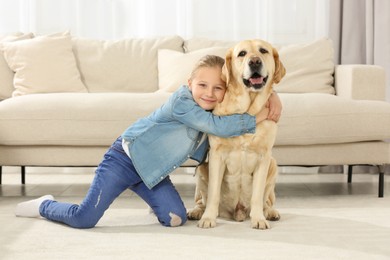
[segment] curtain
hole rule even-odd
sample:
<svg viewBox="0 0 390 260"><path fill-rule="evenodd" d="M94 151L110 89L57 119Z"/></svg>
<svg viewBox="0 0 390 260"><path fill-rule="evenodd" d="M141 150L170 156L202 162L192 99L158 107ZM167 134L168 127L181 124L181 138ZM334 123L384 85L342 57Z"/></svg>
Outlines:
<svg viewBox="0 0 390 260"><path fill-rule="evenodd" d="M17 31L32 32L38 35L67 30L74 36L101 39L116 39L130 37L140 38L170 35L179 35L186 39L194 37L203 37L222 40L240 40L248 38L262 38L276 44L300 43L314 40L327 35L327 16L328 0L181 0L0 0L0 34Z"/></svg>
<svg viewBox="0 0 390 260"><path fill-rule="evenodd" d="M335 53L335 60L337 64L366 64L379 65L385 68L387 76L387 93L386 100L390 102L390 31L389 27L390 21L390 1L386 0L331 0L329 7L329 37L333 40ZM342 172L343 166L320 167L320 172ZM375 167L360 166L354 168L354 172L376 172L379 170ZM385 168L386 173L390 173L390 165Z"/></svg>
<svg viewBox="0 0 390 260"><path fill-rule="evenodd" d="M387 101L390 101L390 5L390 1L386 0L331 0L329 9L331 18L329 21L329 34L334 43L335 55L335 61L339 64L370 64L379 65L385 68L387 76Z"/></svg>

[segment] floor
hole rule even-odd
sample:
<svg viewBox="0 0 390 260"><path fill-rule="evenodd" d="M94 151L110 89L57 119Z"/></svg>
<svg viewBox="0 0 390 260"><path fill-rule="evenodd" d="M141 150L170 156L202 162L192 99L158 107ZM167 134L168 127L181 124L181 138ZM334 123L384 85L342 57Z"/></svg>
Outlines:
<svg viewBox="0 0 390 260"><path fill-rule="evenodd" d="M202 255L214 254L229 259L390 259L390 222L388 221L390 213L390 174L385 174L385 198L377 198L378 190L378 175L374 173L356 171L353 176L353 183L347 184L347 175L342 173L318 173L318 168L287 167L281 168L276 187L276 205L282 216L280 221L273 223L270 232L257 232L249 228L247 223L240 223L218 220L218 228L210 230L201 230L196 227L196 222L188 222L180 229L168 229L160 226L155 219L148 214L146 204L130 191L124 192L112 205L98 227L91 230L79 231L59 225L50 225L45 221L14 217L13 210L17 203L46 194L52 194L60 201L79 203L87 191L94 174L94 168L26 168L26 185L20 185L20 167L4 167L2 182L0 186L0 259L55 259L58 254L58 248L72 248L68 256L64 250L60 251L62 259L101 259L114 253L116 259L128 259L129 243L135 259L154 259L163 252L172 259L206 259ZM194 206L193 197L195 186L192 168L181 168L170 176L188 209ZM151 251L145 255L144 246L154 241L155 252ZM245 247L249 257L242 257L241 247ZM172 255L174 248L187 248ZM94 240L94 250L85 250ZM102 248L97 253L95 248ZM207 246L213 244L212 248ZM191 253L192 258L187 255Z"/></svg>

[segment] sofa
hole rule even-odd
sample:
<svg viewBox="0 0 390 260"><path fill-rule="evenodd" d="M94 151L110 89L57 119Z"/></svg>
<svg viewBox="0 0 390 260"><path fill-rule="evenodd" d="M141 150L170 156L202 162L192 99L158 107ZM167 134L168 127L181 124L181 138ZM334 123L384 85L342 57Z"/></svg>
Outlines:
<svg viewBox="0 0 390 260"><path fill-rule="evenodd" d="M236 43L200 38L184 39L179 36L172 36L138 39L98 40L73 37L67 32L49 35L36 36L26 33L17 33L0 37L0 182L1 178L1 166L22 166L22 183L24 183L25 166L95 167L101 160L103 155L113 141L131 124L141 117L146 116L166 101L174 90L186 82L192 67L199 58L207 54L224 56L226 51ZM384 167L390 163L390 103L385 101L386 86L384 68L371 65L334 65L331 39L324 38L304 44L276 46L287 73L281 82L274 87L284 104L273 154L280 166L303 166L348 165L350 177L354 165L373 165L379 167L379 179L378 196L383 197ZM189 160L184 166L196 166L195 162Z"/></svg>

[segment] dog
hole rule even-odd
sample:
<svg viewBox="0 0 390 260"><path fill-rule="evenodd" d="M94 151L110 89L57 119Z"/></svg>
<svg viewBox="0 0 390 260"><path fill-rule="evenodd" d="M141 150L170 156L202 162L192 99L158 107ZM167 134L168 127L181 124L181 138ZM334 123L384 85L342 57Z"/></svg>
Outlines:
<svg viewBox="0 0 390 260"><path fill-rule="evenodd" d="M277 130L276 122L269 120L264 120L256 125L256 130L254 134L245 134L241 136L226 138L209 135L210 147L207 162L200 165L196 168L197 179L196 183L195 200L196 206L187 213L189 220L199 220L198 227L205 228L211 228L216 226L216 217L220 217L233 219L237 221L243 221L249 217L251 221L251 227L257 229L269 229L270 225L267 220L279 220L280 216L278 211L272 207L275 201L275 194L274 190L277 173L277 164L271 153L275 141ZM268 42L261 40L246 40L239 43L227 51L225 63L222 69L222 78L226 83L227 89L223 101L217 105L213 111L215 115L222 115L249 113L247 114L255 115L264 108L273 90L273 85L279 82L285 74L285 69L279 58L277 50Z"/></svg>

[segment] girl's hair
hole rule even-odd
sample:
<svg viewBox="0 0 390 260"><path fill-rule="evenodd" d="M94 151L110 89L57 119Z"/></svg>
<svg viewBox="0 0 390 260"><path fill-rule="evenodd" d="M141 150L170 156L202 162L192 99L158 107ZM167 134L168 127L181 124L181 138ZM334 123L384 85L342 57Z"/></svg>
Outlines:
<svg viewBox="0 0 390 260"><path fill-rule="evenodd" d="M211 67L219 67L222 69L223 66L225 62L224 59L218 56L214 55L207 55L203 57L195 64L195 65L190 75L190 79L192 79L196 76L195 75L200 68Z"/></svg>

